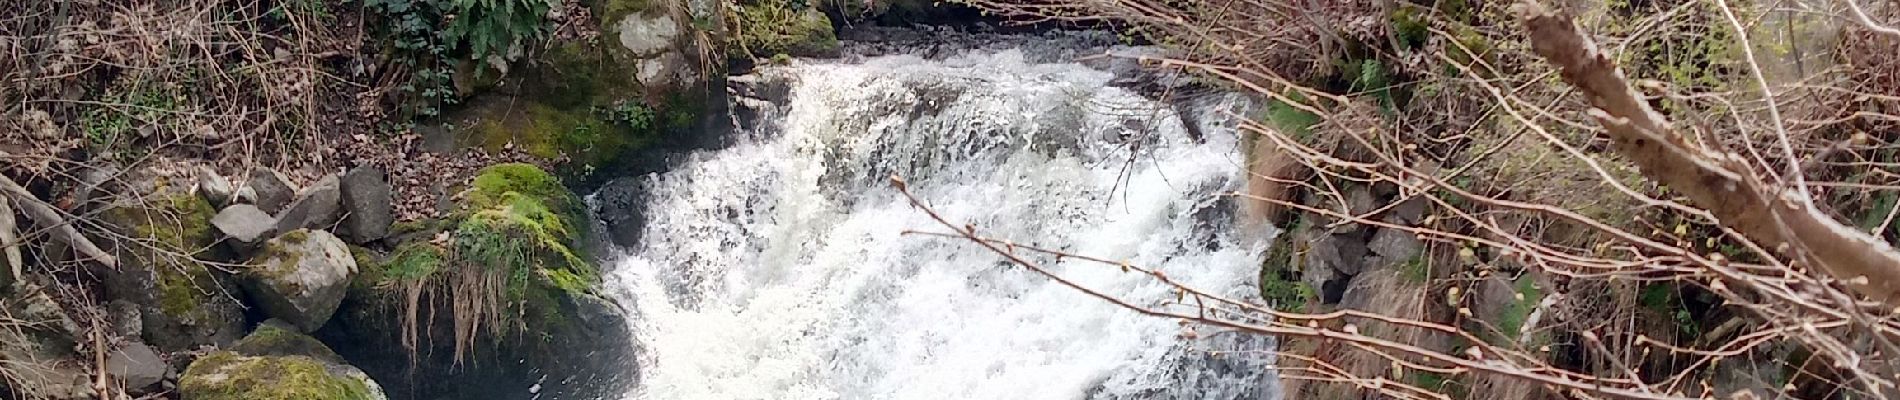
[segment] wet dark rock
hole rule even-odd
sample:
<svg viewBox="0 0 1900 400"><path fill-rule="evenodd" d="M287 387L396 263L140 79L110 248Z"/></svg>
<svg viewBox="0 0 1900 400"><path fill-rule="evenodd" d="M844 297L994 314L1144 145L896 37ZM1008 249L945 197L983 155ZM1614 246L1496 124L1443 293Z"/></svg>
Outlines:
<svg viewBox="0 0 1900 400"><path fill-rule="evenodd" d="M607 232L609 240L612 244L625 248L634 246L638 244L646 221L645 210L647 180L640 178L621 178L608 183L595 194L592 206L594 215L601 223Z"/></svg>

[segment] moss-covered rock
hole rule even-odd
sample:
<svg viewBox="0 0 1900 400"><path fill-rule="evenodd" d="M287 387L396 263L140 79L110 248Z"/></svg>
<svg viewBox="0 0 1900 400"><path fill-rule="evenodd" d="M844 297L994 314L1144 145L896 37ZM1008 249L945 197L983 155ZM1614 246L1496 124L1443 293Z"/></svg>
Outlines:
<svg viewBox="0 0 1900 400"><path fill-rule="evenodd" d="M328 363L339 364L344 363L344 359L318 340L298 332L296 327L284 321L273 319L261 325L231 348L231 351L248 356L304 356Z"/></svg>
<svg viewBox="0 0 1900 400"><path fill-rule="evenodd" d="M245 356L232 352L223 351L210 354L193 362L180 380L179 392L186 400L306 400L310 399L363 400L385 399L379 387L365 375L346 366L334 365L308 356Z"/></svg>
<svg viewBox="0 0 1900 400"><path fill-rule="evenodd" d="M498 268L509 277L508 292L515 301L527 302L530 310L540 309L554 314L539 315L547 322L559 322L558 308L530 303L541 298L534 292L551 289L582 295L591 292L600 279L592 262L581 257L580 247L586 242L583 204L548 173L528 164L501 164L485 168L465 195L464 211L468 214L453 232L454 250L460 261L488 268Z"/></svg>
<svg viewBox="0 0 1900 400"><path fill-rule="evenodd" d="M328 321L344 297L351 276L357 269L356 261L343 241L326 231L300 229L285 233L267 242L243 273L243 286L257 304L273 317L280 318L305 332L316 330Z"/></svg>
<svg viewBox="0 0 1900 400"><path fill-rule="evenodd" d="M180 392L185 400L257 399L261 400L302 399L372 400L386 398L380 385L359 369L349 365L327 346L315 339L298 332L296 327L284 321L273 319L263 324L227 351L216 352L194 361L187 369L180 382Z"/></svg>
<svg viewBox="0 0 1900 400"><path fill-rule="evenodd" d="M846 23L868 22L896 26L903 26L917 24L956 24L987 20L980 10L957 2L929 0L878 0L874 1L854 0L819 0L816 2L836 20L841 17Z"/></svg>
<svg viewBox="0 0 1900 400"><path fill-rule="evenodd" d="M499 164L484 169L462 194L451 218L433 225L441 234L419 235L384 255L364 250L355 255L363 266L341 311L345 356L378 376L402 376L416 371L416 386L395 388L396 393L426 393L451 397L484 395L499 389L514 390L541 382L564 382L558 385L544 384L544 398L583 398L614 393L631 380L631 363L631 344L620 309L596 294L600 280L598 268L582 249L589 241L584 204L551 173L527 164ZM452 304L462 311L429 313L427 309ZM409 349L405 355L387 349Z"/></svg>
<svg viewBox="0 0 1900 400"><path fill-rule="evenodd" d="M242 312L233 295L236 291L228 281L208 268L201 259L220 258L212 249L215 242L214 229L210 223L214 211L206 200L181 190L167 190L161 181L151 195L138 199L125 199L102 211L100 220L121 237L102 240L122 262L121 267L105 272L103 279L108 297L127 300L140 306L145 340L165 350L182 350L206 344L229 343L241 332Z"/></svg>
<svg viewBox="0 0 1900 400"><path fill-rule="evenodd" d="M740 3L734 10L737 20L731 35L732 43L728 50L729 57L739 59L787 54L795 56L818 56L829 55L837 50L839 43L828 16L816 8L787 0L754 0Z"/></svg>

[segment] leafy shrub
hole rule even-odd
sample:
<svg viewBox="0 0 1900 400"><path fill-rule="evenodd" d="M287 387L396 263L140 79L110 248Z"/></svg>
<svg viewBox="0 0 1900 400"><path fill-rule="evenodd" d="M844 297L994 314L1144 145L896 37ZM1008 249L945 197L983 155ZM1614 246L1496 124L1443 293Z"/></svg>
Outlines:
<svg viewBox="0 0 1900 400"><path fill-rule="evenodd" d="M371 14L378 15L385 22L377 25L388 30L380 33L395 52L393 56L402 73L408 74L398 88L398 107L406 117L432 117L440 114L441 107L456 104L459 94L455 85L458 63L472 60L477 67L474 71L479 78L481 61L493 56L503 56L515 47L544 37L549 30L543 22L550 6L547 0L365 0L364 5Z"/></svg>
<svg viewBox="0 0 1900 400"><path fill-rule="evenodd" d="M510 48L529 40L542 38L547 31L542 23L543 17L549 11L549 3L545 0L444 0L445 10L457 17L448 21L442 32L445 41L463 46L471 58L479 60L489 56L505 54Z"/></svg>

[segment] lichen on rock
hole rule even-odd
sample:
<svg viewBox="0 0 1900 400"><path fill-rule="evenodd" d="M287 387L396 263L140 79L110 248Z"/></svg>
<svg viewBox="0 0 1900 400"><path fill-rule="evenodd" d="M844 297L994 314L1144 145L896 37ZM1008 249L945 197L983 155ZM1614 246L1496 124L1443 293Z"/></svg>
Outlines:
<svg viewBox="0 0 1900 400"><path fill-rule="evenodd" d="M356 262L345 243L326 231L300 229L285 233L267 242L253 261L251 268L244 272L244 287L266 312L275 317L283 319L305 332L314 331L327 322L344 297L351 276L357 269Z"/></svg>
<svg viewBox="0 0 1900 400"><path fill-rule="evenodd" d="M164 350L182 350L200 345L221 343L236 339L242 319L241 308L231 294L235 291L198 258L210 256L216 232L210 222L214 211L205 199L187 192L162 190L162 186L138 202L127 202L102 211L102 221L125 239L106 241L124 264L102 276L109 297L128 299L141 306L144 332L148 341Z"/></svg>

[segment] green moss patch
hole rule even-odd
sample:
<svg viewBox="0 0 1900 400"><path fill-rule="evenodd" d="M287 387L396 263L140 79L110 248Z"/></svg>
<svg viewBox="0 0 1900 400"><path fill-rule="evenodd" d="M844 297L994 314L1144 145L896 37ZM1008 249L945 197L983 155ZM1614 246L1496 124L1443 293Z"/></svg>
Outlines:
<svg viewBox="0 0 1900 400"><path fill-rule="evenodd" d="M469 116L460 125L465 128L460 134L466 143L495 154L510 149L518 150L543 159L565 161L559 164L561 175L578 181L590 179L597 171L613 171L633 157L635 153L654 144L664 126L654 123L655 111L637 99L597 104L585 99L569 99L581 105L562 107L536 100L518 99L487 99L463 113Z"/></svg>
<svg viewBox="0 0 1900 400"><path fill-rule="evenodd" d="M186 323L212 323L216 316L202 306L204 302L217 301L218 283L215 277L195 259L207 250L215 239L213 228L209 221L215 212L205 200L188 192L147 198L142 206L113 208L105 212L106 220L131 236L133 241L117 245L129 265L151 268L157 291L159 310Z"/></svg>
<svg viewBox="0 0 1900 400"><path fill-rule="evenodd" d="M1514 299L1493 319L1501 337L1497 338L1497 344L1502 344L1514 342L1517 336L1527 322L1530 314L1534 312L1538 304L1542 301L1543 293L1535 284L1535 280L1529 273L1519 276L1512 284L1515 294Z"/></svg>
<svg viewBox="0 0 1900 400"><path fill-rule="evenodd" d="M738 20L733 33L734 46L729 47L729 57L736 58L769 57L777 54L806 55L821 54L836 50L839 44L829 19L824 13L803 3L786 0L759 0L740 4L734 10Z"/></svg>
<svg viewBox="0 0 1900 400"><path fill-rule="evenodd" d="M1308 285L1299 279L1297 267L1297 243L1293 239L1296 233L1305 229L1305 217L1297 217L1290 227L1278 234L1270 246L1259 276L1261 297L1277 310L1291 312L1303 312L1307 304L1317 298L1316 292Z"/></svg>
<svg viewBox="0 0 1900 400"><path fill-rule="evenodd" d="M321 361L310 357L294 356L249 357L230 352L216 352L195 361L189 366L180 382L179 390L183 398L195 400L305 400L316 399L339 400L368 400L376 398L366 383L354 378L331 373Z"/></svg>
<svg viewBox="0 0 1900 400"><path fill-rule="evenodd" d="M238 343L230 350L248 356L303 356L334 363L342 363L343 359L327 346L317 340L278 323L264 323Z"/></svg>

